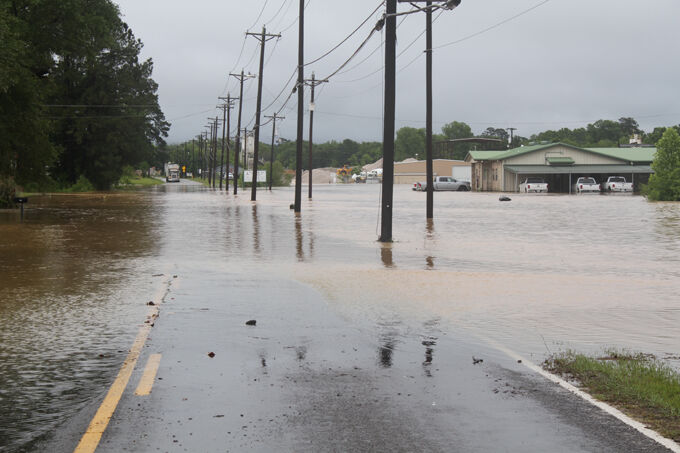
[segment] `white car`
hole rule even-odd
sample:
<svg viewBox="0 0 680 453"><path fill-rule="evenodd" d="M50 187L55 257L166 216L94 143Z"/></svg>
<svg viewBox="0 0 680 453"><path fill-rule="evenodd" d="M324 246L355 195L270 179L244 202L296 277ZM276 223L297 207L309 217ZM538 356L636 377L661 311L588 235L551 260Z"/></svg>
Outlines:
<svg viewBox="0 0 680 453"><path fill-rule="evenodd" d="M548 184L543 178L539 177L527 177L519 186L519 191L526 193L533 192L537 193L548 192Z"/></svg>
<svg viewBox="0 0 680 453"><path fill-rule="evenodd" d="M574 193L592 193L597 192L598 194L601 190L600 184L592 177L579 177L576 182L572 187Z"/></svg>

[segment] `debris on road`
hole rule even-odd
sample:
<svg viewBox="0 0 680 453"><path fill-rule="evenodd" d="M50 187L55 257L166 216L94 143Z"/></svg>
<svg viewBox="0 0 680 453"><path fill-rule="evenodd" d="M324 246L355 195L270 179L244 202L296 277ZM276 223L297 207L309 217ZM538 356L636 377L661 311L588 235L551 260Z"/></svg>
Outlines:
<svg viewBox="0 0 680 453"><path fill-rule="evenodd" d="M249 326L255 326L256 324L256 320L250 320L245 323L245 324Z"/></svg>

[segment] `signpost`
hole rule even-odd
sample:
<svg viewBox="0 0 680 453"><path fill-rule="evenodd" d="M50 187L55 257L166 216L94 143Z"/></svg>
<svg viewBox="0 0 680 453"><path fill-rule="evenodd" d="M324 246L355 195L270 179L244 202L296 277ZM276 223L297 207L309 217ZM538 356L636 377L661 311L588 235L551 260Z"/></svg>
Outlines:
<svg viewBox="0 0 680 453"><path fill-rule="evenodd" d="M24 214L24 204L28 202L28 198L26 197L16 197L12 200L16 203L20 204L21 210L21 222L23 222Z"/></svg>

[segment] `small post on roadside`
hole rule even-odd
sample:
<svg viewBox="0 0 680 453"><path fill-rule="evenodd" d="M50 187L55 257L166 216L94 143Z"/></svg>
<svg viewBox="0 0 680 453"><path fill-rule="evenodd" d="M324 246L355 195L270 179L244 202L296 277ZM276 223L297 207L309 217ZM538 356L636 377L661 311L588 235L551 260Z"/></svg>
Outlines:
<svg viewBox="0 0 680 453"><path fill-rule="evenodd" d="M23 223L24 215L24 204L28 202L28 198L26 197L16 197L12 200L16 203L20 204L20 219L21 223Z"/></svg>

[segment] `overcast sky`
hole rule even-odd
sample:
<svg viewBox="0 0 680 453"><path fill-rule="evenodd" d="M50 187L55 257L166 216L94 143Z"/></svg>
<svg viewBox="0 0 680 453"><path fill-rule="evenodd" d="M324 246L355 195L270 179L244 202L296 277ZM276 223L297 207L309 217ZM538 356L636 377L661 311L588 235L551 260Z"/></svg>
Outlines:
<svg viewBox="0 0 680 453"><path fill-rule="evenodd" d="M636 118L643 129L680 123L680 3L676 0L463 0L457 9L434 14L434 132L453 120L469 123L476 135L488 127L517 128L516 134L527 136L548 129L583 127L598 119ZM124 19L144 44L143 57L152 59L162 109L172 125L168 142L177 143L196 136L217 112L218 96L238 96L238 81L226 75L230 72L258 72L259 40L245 36L245 31L279 33L283 37L266 42L263 100L263 108L271 104L279 93L284 93L264 114L269 115L281 109L295 81L287 82L296 70L298 38L298 0L117 0ZM314 142L351 138L358 141L382 141L383 64L382 33L375 33L360 53L342 71L316 90ZM309 0L305 13L305 62L310 62L334 47L370 16L368 22L344 44L324 59L305 68L305 77L323 78L334 72L359 46L384 11L379 0ZM425 13L417 13L399 18L397 73L397 129L404 126L425 127L425 34ZM280 135L288 140L296 137L296 98L295 94L281 112ZM245 83L243 125L254 125L257 79ZM271 137L271 124L261 130L262 142ZM308 125L308 93L306 89L305 137ZM413 9L409 3L401 3L399 12Z"/></svg>

